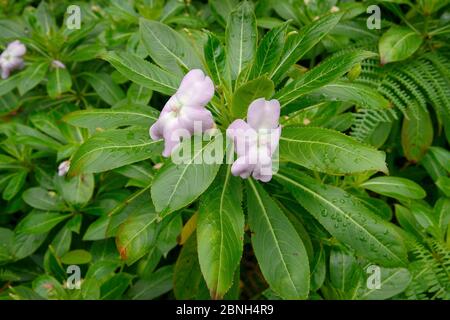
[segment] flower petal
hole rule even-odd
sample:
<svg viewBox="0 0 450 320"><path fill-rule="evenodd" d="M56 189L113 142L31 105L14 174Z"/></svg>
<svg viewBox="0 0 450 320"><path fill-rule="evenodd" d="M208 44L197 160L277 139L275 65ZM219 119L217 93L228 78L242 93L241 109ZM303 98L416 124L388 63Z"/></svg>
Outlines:
<svg viewBox="0 0 450 320"><path fill-rule="evenodd" d="M239 157L243 156L249 153L251 148L257 145L258 136L256 131L243 120L241 119L237 119L227 128L226 133L229 138L233 139L235 150Z"/></svg>
<svg viewBox="0 0 450 320"><path fill-rule="evenodd" d="M183 105L196 106L205 106L212 98L214 94L214 85L211 79L203 73L203 71L199 69L195 69L188 72L183 79L176 93L177 98L181 101Z"/></svg>
<svg viewBox="0 0 450 320"><path fill-rule="evenodd" d="M190 132L181 126L178 118L172 118L164 124L163 135L165 143L165 147L162 155L165 157L169 157L173 151L173 150L177 148L181 141L181 137L190 137Z"/></svg>
<svg viewBox="0 0 450 320"><path fill-rule="evenodd" d="M247 117L247 121L251 127L256 130L263 129L273 129L279 126L280 106L278 100L274 99L267 102L264 98L260 98L253 101L250 105L248 111Z"/></svg>
<svg viewBox="0 0 450 320"><path fill-rule="evenodd" d="M278 127L274 129L263 129L259 130L258 135L259 141L258 139L258 144L259 148L264 147L268 148L268 154L272 156L274 152L278 146L280 138L281 132L281 126Z"/></svg>
<svg viewBox="0 0 450 320"><path fill-rule="evenodd" d="M166 110L166 111L163 110L160 114L160 115L157 121L151 126L150 131L150 135L153 140L157 140L162 139L164 135L164 131L166 126L170 121L175 119L174 113L171 112Z"/></svg>
<svg viewBox="0 0 450 320"><path fill-rule="evenodd" d="M254 179L259 180L263 182L267 182L271 180L273 172L272 171L272 159L268 152L267 148L260 148L258 151L258 162L255 166L254 170L252 175Z"/></svg>
<svg viewBox="0 0 450 320"><path fill-rule="evenodd" d="M2 79L6 79L8 78L10 74L10 70L6 68L3 67L1 70L1 77Z"/></svg>
<svg viewBox="0 0 450 320"><path fill-rule="evenodd" d="M26 48L24 44L23 44L18 40L11 42L7 47L6 49L10 55L18 57L21 56L23 56L26 52Z"/></svg>
<svg viewBox="0 0 450 320"><path fill-rule="evenodd" d="M186 129L191 133L197 132L197 133L206 131L206 130L210 129L214 126L214 122L213 117L210 111L204 108L189 107L185 106L186 107L181 108L178 116L180 123L180 125Z"/></svg>
<svg viewBox="0 0 450 320"><path fill-rule="evenodd" d="M244 156L245 157L239 157L233 164L231 168L231 173L235 176L239 176L244 179L248 178L251 174L254 169L255 165L256 164L251 164L248 158Z"/></svg>
<svg viewBox="0 0 450 320"><path fill-rule="evenodd" d="M59 166L58 167L58 174L59 176L63 176L66 175L70 168L70 161L68 160L64 160L66 161L61 162Z"/></svg>

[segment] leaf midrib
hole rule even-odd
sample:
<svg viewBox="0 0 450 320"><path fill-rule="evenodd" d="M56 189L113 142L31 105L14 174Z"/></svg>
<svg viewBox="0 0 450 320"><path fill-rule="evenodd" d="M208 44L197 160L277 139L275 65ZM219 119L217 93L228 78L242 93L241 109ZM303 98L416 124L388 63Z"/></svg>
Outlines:
<svg viewBox="0 0 450 320"><path fill-rule="evenodd" d="M189 167L193 164L195 159L199 156L199 154L203 153L204 150L213 141L215 141L215 139L213 140L212 138L212 140L203 146L192 158L190 162L186 164L178 179L172 192L167 202L167 205L164 207L167 208L172 200L173 196L175 195L176 191L188 168Z"/></svg>
<svg viewBox="0 0 450 320"><path fill-rule="evenodd" d="M63 216L59 215L44 221L40 223L34 224L31 227L25 228L25 231L27 230L32 231L33 229L37 229L44 226L54 223L56 221L61 220L61 221L67 218L70 215ZM25 233L27 232L23 232Z"/></svg>
<svg viewBox="0 0 450 320"><path fill-rule="evenodd" d="M293 184L307 192L311 194L315 197L320 199L324 202L328 204L337 211L339 212L360 229L365 233L369 235L370 238L374 239L376 243L377 243L394 257L403 265L404 263L402 259L400 258L386 246L375 237L362 226L358 223L350 216L344 211L340 208L336 206L331 202L326 199L319 194L310 189L303 185L291 179L290 178L279 173L277 173L277 177L285 180Z"/></svg>
<svg viewBox="0 0 450 320"><path fill-rule="evenodd" d="M76 113L78 114L73 113L76 115L82 115L80 116L87 115L95 115L104 114L108 115L117 114L134 115L152 119L155 120L158 118L148 115L148 114L133 112L119 111L115 111L111 112L104 110L99 111L95 110L95 111L88 110L84 110L80 112ZM71 118L69 117L68 117L69 119Z"/></svg>
<svg viewBox="0 0 450 320"><path fill-rule="evenodd" d="M230 166L231 165L229 165L222 190L220 198L219 208L219 212L220 234L220 238L219 255L218 276L217 280L216 291L219 288L222 270L222 261L224 260L222 256L223 250L224 237L223 218L223 205L225 193L225 191L229 182L230 172L231 174Z"/></svg>
<svg viewBox="0 0 450 320"><path fill-rule="evenodd" d="M281 261L290 281L292 286L297 294L298 295L300 295L293 281L284 259L284 255L282 254L281 249L278 243L278 239L275 234L270 221L267 211L257 190L252 179L249 179L249 183L252 188L254 192L258 202L261 208L264 213L263 215L266 221L270 227L268 228L273 238L276 245L276 248L280 256L280 261Z"/></svg>
<svg viewBox="0 0 450 320"><path fill-rule="evenodd" d="M114 56L108 56L113 60L114 60L118 63L124 68L131 70L133 72L149 81L151 81L160 85L160 86L168 88L174 90L175 92L177 88L161 82L154 78L151 78L147 75L141 72L134 68L133 69L131 65L123 63L120 59L115 59Z"/></svg>
<svg viewBox="0 0 450 320"><path fill-rule="evenodd" d="M280 139L281 140L282 140L301 143L316 144L330 146L335 148L362 158L365 160L366 160L376 166L376 162L371 162L373 161L369 158L363 156L363 155L353 152L350 150L335 144L328 143L324 142L307 140L300 140L292 139L281 136Z"/></svg>
<svg viewBox="0 0 450 320"><path fill-rule="evenodd" d="M146 29L151 33L153 37L165 50L166 51L172 56L185 68L189 70L189 67L177 56L170 50L169 49L169 48L164 45L148 26L146 26Z"/></svg>
<svg viewBox="0 0 450 320"><path fill-rule="evenodd" d="M140 144L130 145L126 145L116 146L118 145L112 146L101 147L99 148L95 148L83 154L83 155L78 158L77 162L79 162L84 158L94 152L101 151L109 149L117 149L136 148L154 144L159 142L162 140L157 140L155 141L151 141L146 143Z"/></svg>

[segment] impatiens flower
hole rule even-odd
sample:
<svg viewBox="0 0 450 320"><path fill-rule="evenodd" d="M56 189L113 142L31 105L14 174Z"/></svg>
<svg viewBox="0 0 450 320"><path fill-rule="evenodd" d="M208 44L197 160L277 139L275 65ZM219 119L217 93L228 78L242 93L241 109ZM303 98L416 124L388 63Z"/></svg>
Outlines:
<svg viewBox="0 0 450 320"><path fill-rule="evenodd" d="M60 176L62 176L66 175L70 168L70 161L68 160L61 162L59 166L58 167L58 175Z"/></svg>
<svg viewBox="0 0 450 320"><path fill-rule="evenodd" d="M1 76L3 80L9 77L10 73L14 70L23 68L24 65L23 58L22 58L26 52L26 46L17 40L9 44L5 50L0 56L0 62Z"/></svg>
<svg viewBox="0 0 450 320"><path fill-rule="evenodd" d="M211 112L205 108L206 104L211 100L214 94L214 85L211 79L204 74L202 70L195 69L188 72L183 79L177 91L167 102L162 110L158 119L150 128L150 135L153 140L165 139L165 147L163 153L164 158L170 156L172 152L180 143L182 137L189 136L198 131L205 131L212 128L214 124L213 118Z"/></svg>
<svg viewBox="0 0 450 320"><path fill-rule="evenodd" d="M65 69L66 67L61 61L57 60L53 60L52 63L52 67L56 69L56 68Z"/></svg>
<svg viewBox="0 0 450 320"><path fill-rule="evenodd" d="M243 178L247 178L251 175L257 180L267 182L271 180L273 172L272 163L272 157L278 145L281 132L281 127L279 126L280 106L279 102L275 100L268 101L263 98L253 100L249 107L247 117L247 122L241 119L236 120L231 124L227 130L227 136L233 140L236 153L238 157L231 167L232 174Z"/></svg>

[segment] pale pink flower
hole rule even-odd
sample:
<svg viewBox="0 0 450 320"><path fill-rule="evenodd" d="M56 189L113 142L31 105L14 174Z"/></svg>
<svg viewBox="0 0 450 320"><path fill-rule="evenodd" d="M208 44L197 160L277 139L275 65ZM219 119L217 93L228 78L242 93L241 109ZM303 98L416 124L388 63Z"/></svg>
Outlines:
<svg viewBox="0 0 450 320"><path fill-rule="evenodd" d="M158 119L150 128L150 135L153 140L165 139L165 147L163 153L164 158L170 156L173 150L180 144L181 138L192 134L197 131L200 126L200 131L205 131L214 127L214 121L211 112L205 108L207 104L212 98L214 94L214 85L211 79L204 74L202 70L195 69L188 72L184 77L177 91L167 102L162 110Z"/></svg>
<svg viewBox="0 0 450 320"><path fill-rule="evenodd" d="M56 68L65 69L66 67L61 61L57 60L53 60L52 63L52 67L56 69Z"/></svg>
<svg viewBox="0 0 450 320"><path fill-rule="evenodd" d="M267 182L271 180L272 176L272 158L274 153L278 146L281 130L279 123L280 109L280 103L276 100L265 101L264 97L253 101L249 107L247 117L247 122L241 119L237 119L231 124L227 130L227 136L233 140L236 153L238 157L232 166L231 170L233 175L247 178L251 175L257 180Z"/></svg>
<svg viewBox="0 0 450 320"><path fill-rule="evenodd" d="M69 170L70 168L70 161L68 160L61 162L59 166L58 167L58 175L61 176L65 176Z"/></svg>
<svg viewBox="0 0 450 320"><path fill-rule="evenodd" d="M24 44L17 40L10 43L0 56L0 63L1 75L2 79L7 79L12 71L14 70L23 68L24 64L22 57L26 54L26 48Z"/></svg>

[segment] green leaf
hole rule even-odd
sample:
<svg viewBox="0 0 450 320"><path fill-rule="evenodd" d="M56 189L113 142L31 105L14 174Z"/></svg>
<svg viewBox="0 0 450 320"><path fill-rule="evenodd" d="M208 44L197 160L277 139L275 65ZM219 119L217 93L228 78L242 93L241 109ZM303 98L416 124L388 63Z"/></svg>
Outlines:
<svg viewBox="0 0 450 320"><path fill-rule="evenodd" d="M429 152L434 159L449 173L450 173L450 151L440 147L434 146L429 148Z"/></svg>
<svg viewBox="0 0 450 320"><path fill-rule="evenodd" d="M381 279L379 288L370 289L366 289L364 293L361 294L360 298L368 300L383 300L388 299L402 292L407 288L411 281L412 277L408 269L402 268L396 268L392 269L386 268L381 268L380 271Z"/></svg>
<svg viewBox="0 0 450 320"><path fill-rule="evenodd" d="M34 234L16 233L14 239L13 244L11 248L11 252L13 253L15 260L19 260L24 258L32 254L40 247L47 237L47 233L38 234Z"/></svg>
<svg viewBox="0 0 450 320"><path fill-rule="evenodd" d="M438 199L438 200L435 204L434 210L434 214L437 218L438 225L440 229L442 234L446 234L445 233L450 223L450 198L446 198L442 197Z"/></svg>
<svg viewBox="0 0 450 320"><path fill-rule="evenodd" d="M331 14L333 15L328 15L320 19L301 29L300 33L291 35L287 39L282 56L278 63L276 68L272 71L271 76L272 79L277 85L287 71L321 40L325 36L336 26L343 14Z"/></svg>
<svg viewBox="0 0 450 320"><path fill-rule="evenodd" d="M16 232L20 233L31 234L40 234L49 232L53 228L62 221L70 217L70 214L62 214L54 212L45 212L33 211L24 218L19 223L16 228Z"/></svg>
<svg viewBox="0 0 450 320"><path fill-rule="evenodd" d="M131 215L120 227L116 237L116 244L122 260L131 265L145 255L150 249L156 237L156 222L157 216L155 212L148 213L137 215Z"/></svg>
<svg viewBox="0 0 450 320"><path fill-rule="evenodd" d="M228 65L231 71L232 79L236 79L243 69L253 60L256 50L257 35L256 20L252 4L248 1L244 1L235 9L231 13L228 20L225 36L226 38L226 48Z"/></svg>
<svg viewBox="0 0 450 320"><path fill-rule="evenodd" d="M197 143L194 143L195 137L191 139L185 139L178 150L183 150L184 155L184 159L179 159L180 164L176 164L172 161L165 164L158 172L153 181L151 192L152 197L156 210L162 216L179 209L189 204L204 192L213 181L219 169L223 156L219 158L219 162L207 163L206 159L213 153L217 154L223 151L223 146L215 136L209 141L205 143L200 147L196 147ZM192 144L195 148L190 148ZM219 145L220 150L216 150ZM171 155L173 160L174 154Z"/></svg>
<svg viewBox="0 0 450 320"><path fill-rule="evenodd" d="M99 282L99 283L103 283L109 279L114 275L117 268L120 267L120 261L112 260L108 260L108 258L103 257L102 260L96 261L90 265L85 278L89 280L95 280Z"/></svg>
<svg viewBox="0 0 450 320"><path fill-rule="evenodd" d="M64 254L70 250L70 246L72 242L72 231L66 226L69 224L67 224L61 228L52 241L51 245L53 249L50 253L55 261L57 256L58 257Z"/></svg>
<svg viewBox="0 0 450 320"><path fill-rule="evenodd" d="M262 75L266 74L270 74L276 66L279 61L284 47L286 31L289 24L289 21L274 28L268 32L261 41L257 50L255 58L250 75L250 79L256 78Z"/></svg>
<svg viewBox="0 0 450 320"><path fill-rule="evenodd" d="M26 36L25 31L25 26L24 24L19 22L20 21L5 19L1 19L0 22L0 39L4 42L5 42L10 39L15 39Z"/></svg>
<svg viewBox="0 0 450 320"><path fill-rule="evenodd" d="M18 88L20 95L24 95L27 92L32 89L40 83L44 78L47 72L48 67L50 63L44 62L37 62L30 65L25 70L21 72L21 80L19 84L18 83Z"/></svg>
<svg viewBox="0 0 450 320"><path fill-rule="evenodd" d="M153 94L153 90L150 89L144 86L134 83L132 83L128 89L127 92L127 97L128 101L134 104L136 104L147 105L150 101L151 98Z"/></svg>
<svg viewBox="0 0 450 320"><path fill-rule="evenodd" d="M63 120L68 123L75 126L91 129L101 128L106 129L115 128L123 126L134 125L139 126L148 127L157 120L159 113L157 110L147 106L136 104L134 104L129 106L116 108L106 109L107 108L81 110L75 111L64 116Z"/></svg>
<svg viewBox="0 0 450 320"><path fill-rule="evenodd" d="M197 242L195 232L183 246L177 259L174 269L174 276L173 280L174 286L173 291L177 300L209 299L210 295L204 279L201 272L197 252Z"/></svg>
<svg viewBox="0 0 450 320"><path fill-rule="evenodd" d="M421 199L425 197L426 193L424 189L419 185L411 180L405 178L399 177L380 176L375 178L370 179L359 185L361 187L374 192L380 194L401 200L414 199Z"/></svg>
<svg viewBox="0 0 450 320"><path fill-rule="evenodd" d="M395 204L395 216L398 223L406 232L404 233L408 234L410 233L414 235L419 239L423 238L422 231L421 233L422 229L421 227L410 210L398 204Z"/></svg>
<svg viewBox="0 0 450 320"><path fill-rule="evenodd" d="M387 172L387 168L385 162L385 154L368 145L363 144L346 135L329 129L309 127L287 127L282 129L282 135L280 139L280 158L288 160L313 170L337 175L362 172L370 170L375 170Z"/></svg>
<svg viewBox="0 0 450 320"><path fill-rule="evenodd" d="M204 48L204 53L205 59L213 81L215 84L223 86L228 86L230 82L229 76L229 70L226 61L226 54L225 50L217 37L211 33L210 33L207 41Z"/></svg>
<svg viewBox="0 0 450 320"><path fill-rule="evenodd" d="M383 34L379 41L379 46L380 60L382 65L392 62L404 60L410 57L421 45L423 40L420 34L419 34L407 27L393 26L387 31Z"/></svg>
<svg viewBox="0 0 450 320"><path fill-rule="evenodd" d="M218 22L223 26L225 27L228 20L230 14L234 8L238 5L239 1L237 0L208 0L211 10L217 18Z"/></svg>
<svg viewBox="0 0 450 320"><path fill-rule="evenodd" d="M28 174L28 172L24 170L20 170L12 175L8 182L8 183L3 191L2 196L4 200L9 201L15 197L22 188L24 186L26 178Z"/></svg>
<svg viewBox="0 0 450 320"><path fill-rule="evenodd" d="M259 98L264 98L269 99L273 95L274 91L274 85L272 81L263 75L262 77L252 80L239 87L235 92L232 99L231 110L232 113L235 118L246 118L248 108L250 103Z"/></svg>
<svg viewBox="0 0 450 320"><path fill-rule="evenodd" d="M324 283L327 271L326 270L326 263L325 258L326 260L326 255L325 250L321 244L317 252L316 250L311 265L311 282L310 287L311 291L315 291L322 287L323 283Z"/></svg>
<svg viewBox="0 0 450 320"><path fill-rule="evenodd" d="M392 211L388 203L380 199L366 196L357 195L360 201L373 212L375 213L382 218L387 221L390 221L392 218Z"/></svg>
<svg viewBox="0 0 450 320"><path fill-rule="evenodd" d="M388 108L390 104L377 90L366 85L342 80L337 81L326 85L314 91L313 94L319 94L320 96L332 101L337 101L350 102L359 106L376 109L384 108Z"/></svg>
<svg viewBox="0 0 450 320"><path fill-rule="evenodd" d="M56 279L51 276L47 275L41 275L34 280L32 286L34 291L38 294L46 299L53 300L57 299L62 300L67 299L67 294L63 287Z"/></svg>
<svg viewBox="0 0 450 320"><path fill-rule="evenodd" d="M435 182L436 186L448 197L450 197L450 178L446 176L440 176Z"/></svg>
<svg viewBox="0 0 450 320"><path fill-rule="evenodd" d="M156 245L159 251L166 257L170 250L171 250L178 244L177 240L182 230L183 226L182 215L176 215L171 217L170 221L165 225L161 228L158 234Z"/></svg>
<svg viewBox="0 0 450 320"><path fill-rule="evenodd" d="M63 93L68 91L71 89L72 83L71 77L69 73L66 68L58 68L58 67L51 71L48 77L47 87L47 91L50 97L53 98L59 97Z"/></svg>
<svg viewBox="0 0 450 320"><path fill-rule="evenodd" d="M41 300L45 300L45 298L41 296L31 289L31 288L23 286L24 285L18 285L20 286L11 287L10 290L10 297L15 300L37 300L37 301Z"/></svg>
<svg viewBox="0 0 450 320"><path fill-rule="evenodd" d="M113 105L125 98L125 94L121 88L114 82L109 74L103 73L84 73L84 77L88 83L92 86L100 98L110 105Z"/></svg>
<svg viewBox="0 0 450 320"><path fill-rule="evenodd" d="M48 38L49 38L52 33L56 30L56 25L54 16L51 13L51 11L49 7L45 1L42 1L38 6L34 14L37 22L37 26L40 31Z"/></svg>
<svg viewBox="0 0 450 320"><path fill-rule="evenodd" d="M7 93L3 95L0 94L0 115L4 115L9 113L19 108L21 104L19 100L14 93L10 92Z"/></svg>
<svg viewBox="0 0 450 320"><path fill-rule="evenodd" d="M101 293L100 289L100 285L97 280L91 279L85 279L81 284L81 295L83 298L83 300L99 300L100 298Z"/></svg>
<svg viewBox="0 0 450 320"><path fill-rule="evenodd" d="M83 175L78 175L74 177L56 177L56 186L58 191L61 195L65 202L71 205L80 206L86 205L93 196L94 188L94 178L93 174L87 174Z"/></svg>
<svg viewBox="0 0 450 320"><path fill-rule="evenodd" d="M415 219L422 228L429 233L437 238L440 238L440 232L437 220L433 210L428 204L428 203L424 201L414 200L410 200L409 205L410 212L411 212Z"/></svg>
<svg viewBox="0 0 450 320"><path fill-rule="evenodd" d="M249 226L253 233L252 238L252 245L261 270L271 289L280 296L286 299L306 299L309 292L310 278L308 257L305 248L301 239L292 225L279 208L259 184L250 179L247 187L248 199L247 203L248 207Z"/></svg>
<svg viewBox="0 0 450 320"><path fill-rule="evenodd" d="M6 79L2 79L0 82L0 96L2 96L10 92L11 91L20 83L21 79L21 74L19 73L17 74L15 74Z"/></svg>
<svg viewBox="0 0 450 320"><path fill-rule="evenodd" d="M80 250L75 250L68 252L61 257L61 262L67 265L74 265L85 264L89 263L92 259L92 255L87 251L79 249Z"/></svg>
<svg viewBox="0 0 450 320"><path fill-rule="evenodd" d="M13 258L13 254L11 251L13 243L14 237L14 232L6 228L4 228L0 227L0 263L10 260Z"/></svg>
<svg viewBox="0 0 450 320"><path fill-rule="evenodd" d="M357 294L357 290L362 282L363 276L362 270L352 252L337 247L333 247L330 253L330 262L329 270L331 283L335 289L337 289L342 299L351 299Z"/></svg>
<svg viewBox="0 0 450 320"><path fill-rule="evenodd" d="M103 132L97 134L88 139L76 152L71 161L69 175L76 175L84 173L93 173L106 171L129 164L147 159L153 156L161 153L162 141L152 141L148 135L148 130L144 128L131 129L116 129Z"/></svg>
<svg viewBox="0 0 450 320"><path fill-rule="evenodd" d="M134 276L128 273L122 272L115 275L103 284L100 289L101 290L100 299L103 300L114 300L122 298L124 293L129 286Z"/></svg>
<svg viewBox="0 0 450 320"><path fill-rule="evenodd" d="M374 53L366 51L357 50L333 55L329 58L322 62L311 70L291 82L282 89L276 93L274 97L279 100L282 107L296 100L302 96L315 90L336 80L342 76L352 68L356 64L367 58L372 57Z"/></svg>
<svg viewBox="0 0 450 320"><path fill-rule="evenodd" d="M34 187L26 190L22 195L23 200L29 205L35 208L43 210L58 211L64 208L64 204L63 204L59 195L52 191L49 191L40 187Z"/></svg>
<svg viewBox="0 0 450 320"><path fill-rule="evenodd" d="M401 141L404 154L408 160L415 163L420 161L427 152L433 141L433 124L429 112L423 107L415 107L414 109L408 108L406 112L407 117L404 118L401 134Z"/></svg>
<svg viewBox="0 0 450 320"><path fill-rule="evenodd" d="M95 59L102 56L105 52L106 51L104 46L99 44L88 44L84 45L81 45L76 47L66 58L67 61L81 62Z"/></svg>
<svg viewBox="0 0 450 320"><path fill-rule="evenodd" d="M302 206L306 209L337 239L349 245L360 255L382 265L390 267L401 266L406 263L406 251L402 239L392 225L379 217L369 209L357 198L337 187L321 184L317 181L299 172L289 170L275 176L293 195Z"/></svg>
<svg viewBox="0 0 450 320"><path fill-rule="evenodd" d="M133 300L150 300L155 298L173 289L173 275L174 265L162 267L155 272L147 279L141 279L136 282L130 289L126 294Z"/></svg>
<svg viewBox="0 0 450 320"><path fill-rule="evenodd" d="M109 52L102 57L109 62L123 75L132 81L147 88L148 88L166 95L171 95L175 93L181 80L179 76L174 75L143 59L133 54L125 52Z"/></svg>
<svg viewBox="0 0 450 320"><path fill-rule="evenodd" d="M221 171L213 184L201 198L197 226L198 252L200 266L205 279L213 299L218 299L222 298L232 285L235 272L241 258L243 250L244 216L241 206L242 200L241 179L231 176L231 166L223 166Z"/></svg>
<svg viewBox="0 0 450 320"><path fill-rule="evenodd" d="M181 75L185 73L180 67L182 67L185 71L193 69L202 69L202 64L199 57L192 46L187 40L174 30L161 22L142 19L140 21L140 29L141 39L149 54L154 61L161 67L175 74Z"/></svg>

